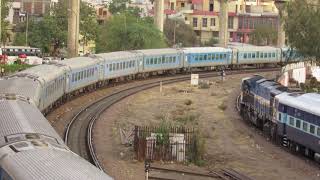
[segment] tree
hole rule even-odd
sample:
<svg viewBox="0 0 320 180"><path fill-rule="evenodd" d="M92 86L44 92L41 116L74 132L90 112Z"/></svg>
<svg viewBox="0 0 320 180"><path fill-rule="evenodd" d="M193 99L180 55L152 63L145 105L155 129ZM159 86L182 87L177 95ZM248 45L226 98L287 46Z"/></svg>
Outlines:
<svg viewBox="0 0 320 180"><path fill-rule="evenodd" d="M2 33L0 38L0 42L4 44L5 44L5 41L6 43L8 36L9 38L9 34L7 32L9 26L9 22L6 20L4 19L8 16L9 10L9 2L12 0L2 0L1 3L1 31Z"/></svg>
<svg viewBox="0 0 320 180"><path fill-rule="evenodd" d="M128 50L142 49L153 48L161 48L166 46L164 39L161 33L154 25L149 23L147 20L135 17L128 14L121 14L112 17L107 23L99 28L98 37L96 43L96 49L97 53L113 51Z"/></svg>
<svg viewBox="0 0 320 180"><path fill-rule="evenodd" d="M108 9L110 12L110 13L115 15L117 14L128 13L136 17L140 17L141 9L137 7L128 7L128 3L129 4L132 2L129 0L112 0L108 7Z"/></svg>
<svg viewBox="0 0 320 180"><path fill-rule="evenodd" d="M196 44L197 40L196 35L192 28L188 25L183 22L184 21L180 21L168 19L165 21L164 28L164 34L166 37L168 44L171 46L175 44L181 43L183 47L186 47L193 46Z"/></svg>
<svg viewBox="0 0 320 180"><path fill-rule="evenodd" d="M259 45L271 45L276 43L277 39L277 31L269 25L258 25L252 33L251 36L250 40L252 44Z"/></svg>
<svg viewBox="0 0 320 180"><path fill-rule="evenodd" d="M81 10L80 17L80 33L83 37L84 44L87 44L88 41L95 41L97 36L98 23L97 22L96 17L96 13L94 8L90 6L89 5L89 4L85 2L81 2L80 7L80 12Z"/></svg>
<svg viewBox="0 0 320 180"><path fill-rule="evenodd" d="M287 12L287 16L284 18L285 30L288 37L289 44L294 48L296 48L303 56L307 56L316 57L319 62L320 58L320 43L319 39L320 29L320 0L296 0L288 3L286 8Z"/></svg>
<svg viewBox="0 0 320 180"><path fill-rule="evenodd" d="M46 53L50 53L54 55L57 55L59 49L64 47L67 45L68 17L68 7L67 0L60 0L55 6L51 8L49 12L48 11L40 21L35 21L30 18L29 23L29 31L28 35L29 45L34 47L38 47L42 49ZM80 8L80 33L83 37L86 42L91 40L95 40L97 32L97 26L95 10L86 3L81 1ZM14 39L15 44L21 43L22 36L22 32L25 32L25 24L22 24L20 29L24 29L17 34L15 40Z"/></svg>

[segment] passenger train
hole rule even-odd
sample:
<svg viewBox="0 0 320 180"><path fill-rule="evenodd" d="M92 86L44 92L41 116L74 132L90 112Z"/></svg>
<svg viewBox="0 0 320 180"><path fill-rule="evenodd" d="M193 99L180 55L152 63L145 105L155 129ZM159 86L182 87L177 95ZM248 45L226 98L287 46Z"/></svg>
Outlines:
<svg viewBox="0 0 320 180"><path fill-rule="evenodd" d="M207 47L174 49L170 48L115 52L91 55L87 57L78 57L47 65L39 65L4 78L0 79L0 180L5 179L108 179L112 178L103 173L69 150L41 113L45 114L57 105L80 93L90 91L114 81L126 80L158 74L183 72L195 69L215 69L240 68L246 65L259 67L268 64L276 65L287 62L288 50L283 48L231 45L227 48L213 47Z"/></svg>
<svg viewBox="0 0 320 180"><path fill-rule="evenodd" d="M320 156L320 106L320 94L316 93L309 93L295 92L271 80L268 80L260 76L255 76L243 79L240 106L241 115L247 120L251 122L260 129L264 131L272 140L281 144L282 145L307 156L319 160Z"/></svg>

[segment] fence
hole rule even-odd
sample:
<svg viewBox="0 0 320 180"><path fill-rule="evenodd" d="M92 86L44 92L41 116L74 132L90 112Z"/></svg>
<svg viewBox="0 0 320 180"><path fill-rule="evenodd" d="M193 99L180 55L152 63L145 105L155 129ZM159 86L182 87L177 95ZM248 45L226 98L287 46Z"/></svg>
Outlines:
<svg viewBox="0 0 320 180"><path fill-rule="evenodd" d="M134 149L136 156L139 161L148 160L157 160L169 161L184 162L191 158L196 151L197 138L195 138L195 130L183 127L143 127L135 126L134 135Z"/></svg>

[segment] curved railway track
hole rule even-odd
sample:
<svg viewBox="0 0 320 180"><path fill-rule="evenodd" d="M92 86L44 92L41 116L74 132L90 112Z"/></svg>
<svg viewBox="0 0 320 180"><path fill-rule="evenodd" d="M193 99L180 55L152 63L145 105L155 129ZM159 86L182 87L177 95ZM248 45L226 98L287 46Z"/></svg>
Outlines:
<svg viewBox="0 0 320 180"><path fill-rule="evenodd" d="M94 123L98 119L102 112L103 112L114 104L127 97L135 94L142 91L159 86L161 81L163 85L190 80L190 74L187 75L181 75L171 78L163 80L157 80L146 83L118 91L104 97L103 97L96 101L83 108L76 114L68 125L65 132L65 142L72 151L89 161L95 165L102 170L103 169L99 162L95 153L92 136ZM227 75L245 74L249 73L266 72L275 71L280 69L278 68L270 68L268 69L257 69L235 70L227 71ZM218 77L219 76L217 72L210 72L206 73L199 73L200 78Z"/></svg>

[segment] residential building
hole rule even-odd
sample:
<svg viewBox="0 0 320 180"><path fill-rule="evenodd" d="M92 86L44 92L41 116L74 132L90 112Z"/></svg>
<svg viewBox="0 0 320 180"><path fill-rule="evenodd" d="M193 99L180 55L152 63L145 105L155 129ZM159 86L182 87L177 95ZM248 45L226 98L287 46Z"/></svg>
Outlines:
<svg viewBox="0 0 320 180"><path fill-rule="evenodd" d="M228 33L229 41L238 42L248 42L250 38L250 33L260 24L267 24L275 28L277 27L278 17L278 11L275 6L273 0L233 0L228 2ZM183 13L186 24L190 24L194 30L201 41L202 42L208 41L212 38L217 39L219 38L219 22L220 4L220 0L165 0L165 15L169 11L173 14L179 12Z"/></svg>

